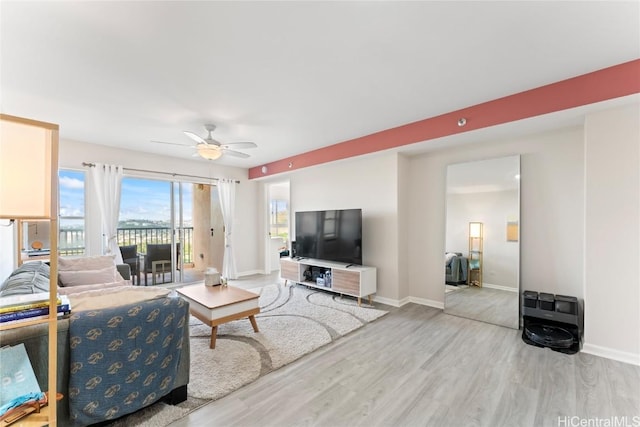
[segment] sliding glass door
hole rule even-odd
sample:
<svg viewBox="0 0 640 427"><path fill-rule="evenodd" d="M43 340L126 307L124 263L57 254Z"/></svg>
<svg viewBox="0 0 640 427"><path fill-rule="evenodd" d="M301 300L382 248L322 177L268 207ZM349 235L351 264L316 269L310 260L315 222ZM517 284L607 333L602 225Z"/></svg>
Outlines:
<svg viewBox="0 0 640 427"><path fill-rule="evenodd" d="M123 246L135 245L139 256L140 283L149 285L161 283L187 283L203 280L204 274L204 265L197 265L197 260L204 257L206 247L198 249L194 242L197 235L207 235L210 224L196 226L194 219L207 215L210 210L210 203L194 203L195 198L194 189L204 185L185 182L176 182L129 177L125 177L122 182L122 188L118 234L118 245Z"/></svg>

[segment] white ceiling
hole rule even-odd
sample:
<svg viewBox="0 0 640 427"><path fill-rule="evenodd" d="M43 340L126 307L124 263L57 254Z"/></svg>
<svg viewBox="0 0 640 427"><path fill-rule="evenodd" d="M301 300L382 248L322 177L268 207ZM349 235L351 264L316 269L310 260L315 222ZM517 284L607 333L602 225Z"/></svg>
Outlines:
<svg viewBox="0 0 640 427"><path fill-rule="evenodd" d="M250 167L448 112L635 59L640 58L640 3L636 1L570 2L400 2L396 1L350 2L184 2L53 2L1 1L0 6L0 105L2 112L60 124L61 138L191 158L191 142L181 131L189 130L205 136L204 122L218 125L213 137L223 142L255 141L258 149L242 150L253 156L247 160L223 157L221 164ZM418 144L404 148L412 153L436 145ZM150 140L185 144L186 148L154 143ZM549 120L546 126L566 125L566 121ZM477 133L483 138L491 137L490 130Z"/></svg>

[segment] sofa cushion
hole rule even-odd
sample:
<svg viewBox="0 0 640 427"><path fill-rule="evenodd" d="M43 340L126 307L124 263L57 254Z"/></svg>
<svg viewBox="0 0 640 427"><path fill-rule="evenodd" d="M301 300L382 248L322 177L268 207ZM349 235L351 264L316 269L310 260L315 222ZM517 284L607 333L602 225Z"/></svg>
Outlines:
<svg viewBox="0 0 640 427"><path fill-rule="evenodd" d="M58 295L69 295L81 293L87 291L97 290L127 286L131 286L130 281L124 280L121 280L113 282L96 284L84 285L71 286L65 287L58 287Z"/></svg>
<svg viewBox="0 0 640 427"><path fill-rule="evenodd" d="M142 301L166 297L172 290L165 288L150 287L122 286L121 287L101 289L69 294L69 297L73 311L78 311L97 310L131 304Z"/></svg>
<svg viewBox="0 0 640 427"><path fill-rule="evenodd" d="M58 269L59 289L66 287L72 287L103 284L110 285L116 282L121 282L123 278L118 271L115 261L115 256L109 255L103 255L101 256L78 257L68 258L59 258Z"/></svg>
<svg viewBox="0 0 640 427"><path fill-rule="evenodd" d="M109 283L122 280L122 278L114 265L112 266L100 269L84 270L78 270L60 271L58 277L59 275L60 286L69 287L69 286L90 285L104 283Z"/></svg>
<svg viewBox="0 0 640 427"><path fill-rule="evenodd" d="M92 270L98 270L110 267L115 267L115 255L103 255L101 256L77 257L70 258L68 257L60 257L58 263L58 271L67 271L71 270L75 271Z"/></svg>
<svg viewBox="0 0 640 427"><path fill-rule="evenodd" d="M27 294L45 292L49 293L49 274L50 270L48 265L41 261L29 262L23 264L14 271L0 286L0 296L4 296L22 294Z"/></svg>

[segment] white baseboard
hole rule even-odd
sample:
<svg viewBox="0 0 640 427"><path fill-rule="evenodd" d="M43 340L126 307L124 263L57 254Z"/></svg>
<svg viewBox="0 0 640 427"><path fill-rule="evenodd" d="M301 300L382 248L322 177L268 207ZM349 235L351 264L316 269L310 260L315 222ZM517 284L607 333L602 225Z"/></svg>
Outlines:
<svg viewBox="0 0 640 427"><path fill-rule="evenodd" d="M520 291L516 288L503 286L501 285L497 285L484 282L483 283L483 287L499 290L513 292L518 292Z"/></svg>
<svg viewBox="0 0 640 427"><path fill-rule="evenodd" d="M399 300L395 299L386 298L384 297L376 296L372 299L377 302L395 307L401 307L409 303L415 303L421 305L427 306L440 309L444 309L444 304L443 302L431 300L423 298L413 297L406 297Z"/></svg>
<svg viewBox="0 0 640 427"><path fill-rule="evenodd" d="M444 302L437 301L423 298L413 297L409 297L410 302L439 309L444 309Z"/></svg>
<svg viewBox="0 0 640 427"><path fill-rule="evenodd" d="M250 270L252 271L248 271L238 272L237 275L238 277L242 277L247 276L259 274L268 274L270 273L265 273L265 271L261 270Z"/></svg>
<svg viewBox="0 0 640 427"><path fill-rule="evenodd" d="M403 303L399 300L384 297L378 296L377 295L373 297L373 301L383 304L395 307L400 307L403 305L407 303L405 302Z"/></svg>
<svg viewBox="0 0 640 427"><path fill-rule="evenodd" d="M626 363L638 366L640 366L640 354L636 354L617 350L605 347L587 343L583 344L582 352Z"/></svg>

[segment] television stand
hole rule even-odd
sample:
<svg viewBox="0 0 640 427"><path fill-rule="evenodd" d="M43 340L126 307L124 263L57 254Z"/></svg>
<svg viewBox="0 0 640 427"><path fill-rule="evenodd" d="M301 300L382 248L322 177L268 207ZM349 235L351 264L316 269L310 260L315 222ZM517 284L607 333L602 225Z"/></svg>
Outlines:
<svg viewBox="0 0 640 427"><path fill-rule="evenodd" d="M280 258L280 275L285 281L285 287L288 281L310 287L356 297L359 305L361 305L361 298L367 296L371 305L371 296L376 293L377 285L376 268L351 264L346 266L342 263L313 259L285 258ZM313 278L313 272L330 272L330 283L326 284Z"/></svg>

